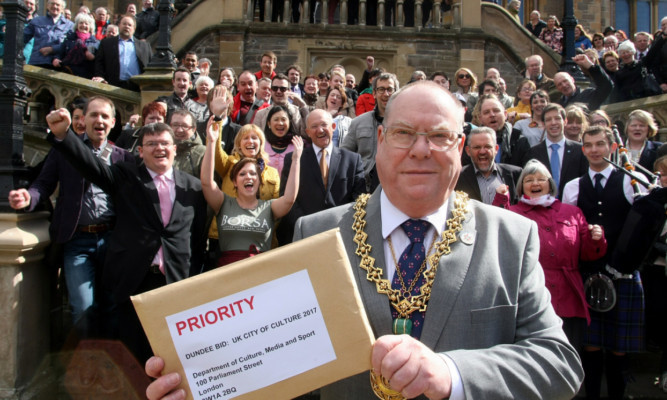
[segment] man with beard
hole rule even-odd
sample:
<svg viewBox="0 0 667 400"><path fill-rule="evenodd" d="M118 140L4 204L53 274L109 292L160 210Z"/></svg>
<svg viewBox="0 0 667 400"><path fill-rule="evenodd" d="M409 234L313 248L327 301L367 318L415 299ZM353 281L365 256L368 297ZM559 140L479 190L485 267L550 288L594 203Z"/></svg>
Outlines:
<svg viewBox="0 0 667 400"><path fill-rule="evenodd" d="M529 149L524 158L524 165L531 159L536 159L541 162L547 167L558 187L558 196L560 200L563 195L563 190L568 181L576 179L585 174L589 167L588 162L582 151L582 147L581 143L566 139L564 135L565 126L567 122L566 117L565 110L557 104L553 103L545 107L542 115L545 127L545 139Z"/></svg>
<svg viewBox="0 0 667 400"><path fill-rule="evenodd" d="M105 38L101 41L95 57L95 68L93 81L106 83L130 90L139 91L139 86L129 80L131 77L143 73L144 69L150 61L152 52L150 44L145 41L135 40L134 35L136 22L134 17L127 15L120 19L119 24L119 35ZM121 57L120 54L134 54L134 57Z"/></svg>
<svg viewBox="0 0 667 400"><path fill-rule="evenodd" d="M512 165L495 162L495 157L499 147L496 141L496 134L491 128L485 127L472 129L467 139L466 152L469 156L472 163L463 168L455 189L465 191L471 199L481 201L487 204L492 204L498 185L508 185L511 204L516 204L517 199L515 190L517 181L522 169Z"/></svg>
<svg viewBox="0 0 667 400"><path fill-rule="evenodd" d="M269 107L269 104L262 99L256 99L257 85L257 79L254 74L247 70L239 74L237 86L237 93L234 97L231 118L233 122L242 126L252 122L257 111Z"/></svg>
<svg viewBox="0 0 667 400"><path fill-rule="evenodd" d="M521 166L521 159L519 155L524 153L529 147L520 140L520 132L514 131L511 124L507 120L507 112L502 104L495 95L487 94L479 97L477 101L479 113L477 117L480 126L491 128L496 134L496 142L499 147L498 151L495 156L495 163L511 164L517 166ZM462 159L463 165L468 165L470 161L466 153Z"/></svg>

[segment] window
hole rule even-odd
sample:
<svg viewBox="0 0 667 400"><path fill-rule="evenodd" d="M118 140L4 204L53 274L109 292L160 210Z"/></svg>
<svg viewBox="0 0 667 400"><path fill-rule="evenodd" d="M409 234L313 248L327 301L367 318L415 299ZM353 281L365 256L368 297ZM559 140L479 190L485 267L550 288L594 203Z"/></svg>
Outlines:
<svg viewBox="0 0 667 400"><path fill-rule="evenodd" d="M652 33L660 28L659 24L662 17L667 16L667 0L614 0L613 18L615 27L626 32L630 38L637 32L644 31Z"/></svg>

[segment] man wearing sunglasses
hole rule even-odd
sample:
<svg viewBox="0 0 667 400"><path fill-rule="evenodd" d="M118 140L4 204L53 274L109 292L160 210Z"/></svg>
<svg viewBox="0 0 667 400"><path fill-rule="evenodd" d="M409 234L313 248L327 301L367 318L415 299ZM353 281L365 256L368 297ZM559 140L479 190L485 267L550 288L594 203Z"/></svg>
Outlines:
<svg viewBox="0 0 667 400"><path fill-rule="evenodd" d="M260 110L256 114L252 123L264 131L267 116L271 108L275 105L281 105L288 108L291 119L291 123L295 126L295 130L304 138L306 134L304 122L309 112L307 104L303 101L299 95L291 91L289 81L287 76L283 74L276 74L271 83L271 106Z"/></svg>

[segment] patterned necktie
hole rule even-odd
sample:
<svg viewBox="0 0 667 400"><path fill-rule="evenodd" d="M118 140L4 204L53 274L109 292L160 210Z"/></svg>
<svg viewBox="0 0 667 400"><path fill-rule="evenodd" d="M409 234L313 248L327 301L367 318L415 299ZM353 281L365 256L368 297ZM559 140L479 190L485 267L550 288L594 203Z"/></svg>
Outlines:
<svg viewBox="0 0 667 400"><path fill-rule="evenodd" d="M327 150L322 148L321 152L320 167L322 178L324 185L325 189L327 187L328 179L328 171L327 154Z"/></svg>
<svg viewBox="0 0 667 400"><path fill-rule="evenodd" d="M594 187L598 195L601 195L603 191L602 180L604 177L601 173L597 173L594 177L595 179L595 183Z"/></svg>
<svg viewBox="0 0 667 400"><path fill-rule="evenodd" d="M169 188L168 184L164 175L158 175L155 179L156 189L157 187L160 202L161 214L162 220L165 227L168 225L172 212L173 207L169 193ZM161 246L158 252L158 258L160 271L164 274L164 262L163 249Z"/></svg>
<svg viewBox="0 0 667 400"><path fill-rule="evenodd" d="M550 145L551 151L552 149L550 160L550 165L552 177L556 183L556 187L560 186L559 185L560 175L560 161L558 151L560 145L555 143Z"/></svg>
<svg viewBox="0 0 667 400"><path fill-rule="evenodd" d="M429 221L409 219L402 224L401 227L409 238L410 243L405 249L398 260L398 264L392 282L392 288L402 291L402 287L409 288L414 280L418 279L409 295L419 295L421 286L426 282L423 275L417 276L426 256L426 251L424 243L425 236L429 226ZM425 313L416 311L408 316L412 323L412 330L408 333L413 337L419 339L421 334ZM399 313L392 308L392 318L395 319L399 318ZM401 285L401 279L402 277L403 285Z"/></svg>

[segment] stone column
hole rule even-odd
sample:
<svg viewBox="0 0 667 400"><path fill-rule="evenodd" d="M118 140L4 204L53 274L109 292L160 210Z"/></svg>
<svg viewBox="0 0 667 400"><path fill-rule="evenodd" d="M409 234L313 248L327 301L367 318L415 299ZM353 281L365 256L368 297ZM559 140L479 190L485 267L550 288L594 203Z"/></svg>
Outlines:
<svg viewBox="0 0 667 400"><path fill-rule="evenodd" d="M16 213L9 207L8 194L12 189L26 185L22 178L24 172L23 139L23 116L30 91L23 76L23 30L28 9L16 0L8 0L3 3L6 20L5 54L0 79L0 322L0 359L2 363L0 370L0 398L5 399L29 398L28 389L41 362L46 359L49 347L48 290L48 276L41 264L45 247L49 242L47 213L28 214Z"/></svg>
<svg viewBox="0 0 667 400"><path fill-rule="evenodd" d="M0 399L18 399L30 398L31 387L43 385L36 373L41 363L47 360L50 338L48 305L49 301L48 275L42 264L45 248L49 242L47 212L29 214L0 213L0 321L0 335L3 339L0 343L0 358L3 364L0 370Z"/></svg>
<svg viewBox="0 0 667 400"><path fill-rule="evenodd" d="M478 83L485 76L484 53L484 34L482 30L481 10L482 4L482 0L457 0L453 8L455 13L460 13L454 16L455 22L455 28L458 28L460 32L460 66L471 69L478 76Z"/></svg>

